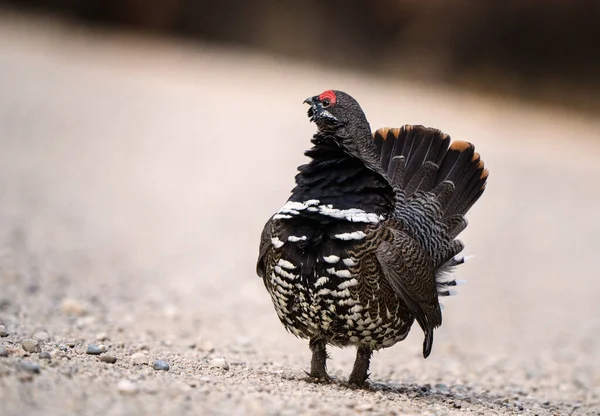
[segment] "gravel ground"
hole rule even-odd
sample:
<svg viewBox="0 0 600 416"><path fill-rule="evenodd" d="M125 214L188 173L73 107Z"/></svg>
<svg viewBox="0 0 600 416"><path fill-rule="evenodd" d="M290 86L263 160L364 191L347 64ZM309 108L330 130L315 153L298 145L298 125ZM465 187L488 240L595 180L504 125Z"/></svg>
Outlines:
<svg viewBox="0 0 600 416"><path fill-rule="evenodd" d="M270 414L600 414L600 267L597 181L600 176L600 122L571 114L459 93L278 60L245 52L135 37L117 32L100 33L3 13L0 17L0 385L1 415ZM439 127L454 137L474 141L491 171L488 190L469 216L470 226L462 236L475 259L460 269L460 277L469 280L458 296L445 301L444 326L438 330L431 358L421 359L422 333L417 327L405 342L374 355L370 388L356 391L343 385L352 367L354 351L331 349L330 371L336 381L326 386L305 381L310 355L306 342L289 336L279 323L254 266L263 221L285 201L314 128L307 121L302 99L331 87L346 90L358 98L374 126L414 123Z"/></svg>

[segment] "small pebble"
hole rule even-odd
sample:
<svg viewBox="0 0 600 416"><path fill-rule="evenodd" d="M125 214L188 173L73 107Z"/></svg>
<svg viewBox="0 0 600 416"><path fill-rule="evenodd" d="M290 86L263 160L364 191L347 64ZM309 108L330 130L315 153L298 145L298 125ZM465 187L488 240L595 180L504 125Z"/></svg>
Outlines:
<svg viewBox="0 0 600 416"><path fill-rule="evenodd" d="M66 314L78 316L82 316L86 314L87 310L86 306L82 303L74 299L70 298L65 298L61 303L61 308L62 312Z"/></svg>
<svg viewBox="0 0 600 416"><path fill-rule="evenodd" d="M96 335L96 339L99 341L105 341L109 340L109 338L106 332L101 332Z"/></svg>
<svg viewBox="0 0 600 416"><path fill-rule="evenodd" d="M8 352L5 348L1 347L0 348L0 357L8 357Z"/></svg>
<svg viewBox="0 0 600 416"><path fill-rule="evenodd" d="M138 352L131 355L131 360L132 360L134 364L141 365L147 365L149 362L149 358L147 354L140 352Z"/></svg>
<svg viewBox="0 0 600 416"><path fill-rule="evenodd" d="M21 342L22 347L26 352L33 353L40 353L41 351L41 347L38 341L33 339L26 339Z"/></svg>
<svg viewBox="0 0 600 416"><path fill-rule="evenodd" d="M460 402L454 401L453 406L454 408L459 409L462 407L461 403Z"/></svg>
<svg viewBox="0 0 600 416"><path fill-rule="evenodd" d="M7 330L5 325L0 325L0 337L6 337L10 334L7 331Z"/></svg>
<svg viewBox="0 0 600 416"><path fill-rule="evenodd" d="M70 348L74 348L76 345L76 343L74 342L66 342L66 346Z"/></svg>
<svg viewBox="0 0 600 416"><path fill-rule="evenodd" d="M41 352L39 355L40 360L41 359L45 359L50 360L51 358L51 354L49 352L45 351Z"/></svg>
<svg viewBox="0 0 600 416"><path fill-rule="evenodd" d="M99 355L106 351L106 349L104 346L100 345L100 346L93 344L88 344L86 352L86 354L93 355Z"/></svg>
<svg viewBox="0 0 600 416"><path fill-rule="evenodd" d="M24 361L22 362L21 363L21 368L26 371L32 373L40 373L40 365L36 363L32 362Z"/></svg>
<svg viewBox="0 0 600 416"><path fill-rule="evenodd" d="M66 351L64 352L68 351L68 347L64 344L59 344L58 347L61 351Z"/></svg>
<svg viewBox="0 0 600 416"><path fill-rule="evenodd" d="M214 359L210 360L209 364L211 368L221 368L225 370L229 370L229 365L225 358L212 358Z"/></svg>
<svg viewBox="0 0 600 416"><path fill-rule="evenodd" d="M169 371L170 367L168 363L164 361L160 360L157 360L153 362L153 366L154 370L165 371Z"/></svg>
<svg viewBox="0 0 600 416"><path fill-rule="evenodd" d="M99 357L99 360L106 363L113 364L117 361L117 358L111 355L103 355Z"/></svg>
<svg viewBox="0 0 600 416"><path fill-rule="evenodd" d="M124 380L119 381L117 385L117 389L121 394L128 395L133 395L137 393L138 391L138 387L132 382L126 379L122 379Z"/></svg>
<svg viewBox="0 0 600 416"><path fill-rule="evenodd" d="M39 341L46 342L50 339L50 337L48 333L44 331L39 331L34 334L33 338Z"/></svg>

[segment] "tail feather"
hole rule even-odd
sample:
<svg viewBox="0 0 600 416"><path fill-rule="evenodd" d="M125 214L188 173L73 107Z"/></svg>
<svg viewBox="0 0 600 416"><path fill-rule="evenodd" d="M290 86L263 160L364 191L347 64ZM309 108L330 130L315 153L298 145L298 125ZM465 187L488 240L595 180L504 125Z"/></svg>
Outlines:
<svg viewBox="0 0 600 416"><path fill-rule="evenodd" d="M400 128L381 128L373 133L374 141L380 155L380 159L383 169L393 181L393 185L405 189L411 179L425 162L431 162L439 166L448 148L451 138L437 129L407 125ZM401 160L400 156L404 157L405 173L402 178L397 178L396 171L396 165Z"/></svg>
<svg viewBox="0 0 600 416"><path fill-rule="evenodd" d="M405 160L403 156L395 156L390 162L387 171L388 176L393 183L403 183L404 179L405 165Z"/></svg>
<svg viewBox="0 0 600 416"><path fill-rule="evenodd" d="M410 181L406 186L405 191L405 196L410 196L414 194L417 190L427 189L431 189L435 181L436 175L438 168L436 164L430 161L424 162L412 177Z"/></svg>
<svg viewBox="0 0 600 416"><path fill-rule="evenodd" d="M440 151L445 153L449 142L449 137L438 130L432 129L420 129L412 126L408 135L412 140L412 145L406 156L407 160L407 175L410 177L417 173L423 165L429 162L437 166L439 162Z"/></svg>
<svg viewBox="0 0 600 416"><path fill-rule="evenodd" d="M484 187L488 174L483 162L472 144L464 141L455 141L451 145L438 171L438 181L449 181L453 183L455 187L454 191L444 210L444 216L450 216L455 214L464 215L483 193Z"/></svg>
<svg viewBox="0 0 600 416"><path fill-rule="evenodd" d="M441 221L446 227L446 232L449 239L454 239L467 227L467 221L462 215L456 214L451 216L443 218Z"/></svg>
<svg viewBox="0 0 600 416"><path fill-rule="evenodd" d="M458 215L464 216L484 191L488 173L479 155L472 144L464 141L451 141L449 136L436 129L415 125L406 125L400 128L381 128L373 133L374 142L379 152L382 166L394 186L401 191L403 198L408 198L418 191L428 192L433 191L443 209L442 218Z"/></svg>
<svg viewBox="0 0 600 416"><path fill-rule="evenodd" d="M396 128L382 128L374 132L374 140L380 155L380 161L385 171L388 172L389 165L391 160L394 156L399 156L397 149L402 150L404 143L403 137L400 141L396 139L400 136L400 129Z"/></svg>

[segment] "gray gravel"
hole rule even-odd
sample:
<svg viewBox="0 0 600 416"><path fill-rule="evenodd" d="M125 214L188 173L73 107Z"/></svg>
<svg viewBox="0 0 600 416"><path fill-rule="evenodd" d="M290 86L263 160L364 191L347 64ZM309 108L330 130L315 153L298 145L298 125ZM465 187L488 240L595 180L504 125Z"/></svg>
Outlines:
<svg viewBox="0 0 600 416"><path fill-rule="evenodd" d="M113 364L117 361L117 358L115 356L106 354L108 355L103 355L99 357L99 360L106 363Z"/></svg>
<svg viewBox="0 0 600 416"><path fill-rule="evenodd" d="M145 365L149 364L150 357L145 353L141 352L137 352L137 353L132 354L130 358L133 363L139 365Z"/></svg>
<svg viewBox="0 0 600 416"><path fill-rule="evenodd" d="M106 352L106 348L102 346L100 346L93 344L88 344L86 351L86 354L93 355L99 355L105 352Z"/></svg>
<svg viewBox="0 0 600 416"><path fill-rule="evenodd" d="M99 33L0 14L0 322L9 332L0 341L8 356L0 357L0 402L3 415L133 415L154 414L292 415L373 414L432 415L477 414L579 415L600 413L600 279L597 181L600 176L600 119L454 92L438 87L395 82L249 54L113 33ZM475 142L491 172L488 190L469 216L465 253L477 256L457 273L469 283L445 303L443 327L437 330L432 354L426 361L420 356L422 335L417 327L403 343L373 355L369 389L356 390L346 387L355 352L331 348L330 384L312 384L305 379L311 356L306 342L289 335L279 323L262 283L254 274L258 240L263 222L284 203L314 128L307 121L302 99L332 87L346 90L359 98L374 126L416 123L439 127L458 138ZM22 343L42 331L50 336L41 347L52 355L51 362L23 349ZM85 354L89 343L105 344L108 351L99 356ZM170 371L155 371L150 364L159 358L169 363ZM23 360L40 367L39 375L22 369ZM118 359L112 366L99 360L108 354Z"/></svg>
<svg viewBox="0 0 600 416"><path fill-rule="evenodd" d="M155 361L154 361L152 367L153 365L154 370L161 371L169 371L170 367L168 363L162 360L157 360Z"/></svg>
<svg viewBox="0 0 600 416"><path fill-rule="evenodd" d="M40 342L34 339L25 339L21 341L21 345L24 351L28 352L29 353L40 353L41 351L41 347Z"/></svg>

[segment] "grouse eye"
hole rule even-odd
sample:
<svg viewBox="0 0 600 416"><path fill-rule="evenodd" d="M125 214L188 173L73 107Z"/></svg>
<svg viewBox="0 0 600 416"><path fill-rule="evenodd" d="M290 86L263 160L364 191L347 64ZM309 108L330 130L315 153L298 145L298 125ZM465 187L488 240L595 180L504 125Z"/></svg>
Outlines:
<svg viewBox="0 0 600 416"><path fill-rule="evenodd" d="M322 103L322 107L324 107L324 108L329 106L330 104L330 100L328 98L324 98L326 99L323 99L321 103Z"/></svg>

